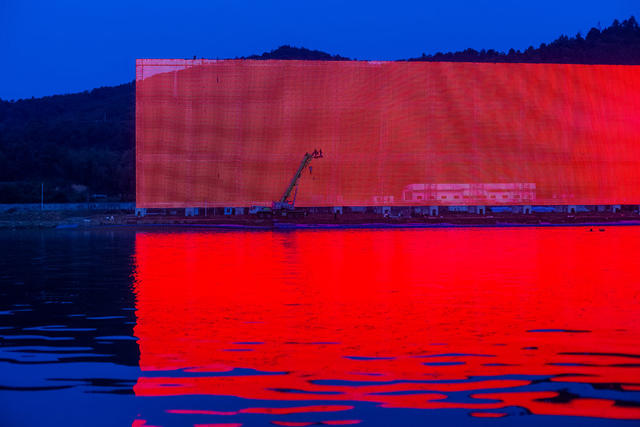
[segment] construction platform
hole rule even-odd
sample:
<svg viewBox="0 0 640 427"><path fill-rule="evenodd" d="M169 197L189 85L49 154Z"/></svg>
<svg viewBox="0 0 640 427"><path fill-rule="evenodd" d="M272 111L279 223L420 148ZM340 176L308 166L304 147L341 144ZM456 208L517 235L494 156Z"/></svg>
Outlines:
<svg viewBox="0 0 640 427"><path fill-rule="evenodd" d="M546 207L486 207L463 210L458 207L452 209L440 206L439 209L394 207L383 210L377 208L366 210L347 208L310 208L302 214L283 216L260 217L249 214L247 209L232 211L228 208L209 208L206 214L202 210L168 209L146 210L143 215L128 215L124 223L131 225L190 225L197 226L265 228L362 227L428 227L451 226L518 226L624 224L640 224L640 213L637 205L611 205L594 207L574 206Z"/></svg>

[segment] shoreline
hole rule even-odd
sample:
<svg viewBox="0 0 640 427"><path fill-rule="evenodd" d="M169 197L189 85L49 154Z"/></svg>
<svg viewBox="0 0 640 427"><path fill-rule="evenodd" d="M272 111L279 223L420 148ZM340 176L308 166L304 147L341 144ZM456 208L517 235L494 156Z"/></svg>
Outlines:
<svg viewBox="0 0 640 427"><path fill-rule="evenodd" d="M640 226L640 220L634 221L600 222L594 223L579 222L575 223L540 223L536 224L510 223L509 222L490 224L452 223L443 222L435 224L413 223L402 223L398 224L382 223L340 224L309 224L281 223L270 226L264 226L229 224L172 224L168 223L146 224L115 224L110 227L143 229L147 228L152 229L162 228L177 229L204 229L227 230L270 231L311 230L358 229L438 229L461 228L512 228L535 227L594 227L596 232L598 227L613 226Z"/></svg>
<svg viewBox="0 0 640 427"><path fill-rule="evenodd" d="M154 228L187 228L239 230L276 230L281 231L307 229L315 230L330 229L382 229L451 228L555 227L566 226L600 227L605 226L640 226L640 215L632 213L604 213L596 216L592 213L578 214L516 214L470 215L444 215L437 217L396 217L386 218L379 216L346 214L337 216L331 215L313 215L297 218L274 218L262 219L249 216L225 216L221 215L205 217L165 216L156 216L136 217L133 213L113 212L77 212L49 211L0 214L0 230L52 229L84 229L109 227Z"/></svg>

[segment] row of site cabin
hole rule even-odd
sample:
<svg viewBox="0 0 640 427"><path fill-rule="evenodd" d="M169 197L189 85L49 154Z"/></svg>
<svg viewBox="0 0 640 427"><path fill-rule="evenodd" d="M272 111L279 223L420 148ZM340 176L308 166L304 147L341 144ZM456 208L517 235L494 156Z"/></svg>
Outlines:
<svg viewBox="0 0 640 427"><path fill-rule="evenodd" d="M617 213L622 214L640 214L640 205L566 205L546 206L519 205L515 206L378 206L344 207L340 206L328 207L314 207L296 208L309 215L343 215L348 214L405 217L443 216L465 214L487 215L496 214L585 214L589 213L596 214L600 213L605 214ZM175 216L256 216L258 212L250 207L190 207L186 208L136 208L135 212L137 217L142 217L150 215Z"/></svg>

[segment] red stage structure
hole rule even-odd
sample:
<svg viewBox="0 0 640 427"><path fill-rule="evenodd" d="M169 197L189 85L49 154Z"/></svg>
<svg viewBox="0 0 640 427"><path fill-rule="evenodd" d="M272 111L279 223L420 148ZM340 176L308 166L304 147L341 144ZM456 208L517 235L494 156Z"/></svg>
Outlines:
<svg viewBox="0 0 640 427"><path fill-rule="evenodd" d="M173 60L137 60L136 103L136 196L138 208L170 208L269 205L284 192L304 153L322 148L324 155L300 180L296 202L297 206L560 205L640 204L640 67L629 66L544 64L330 61Z"/></svg>

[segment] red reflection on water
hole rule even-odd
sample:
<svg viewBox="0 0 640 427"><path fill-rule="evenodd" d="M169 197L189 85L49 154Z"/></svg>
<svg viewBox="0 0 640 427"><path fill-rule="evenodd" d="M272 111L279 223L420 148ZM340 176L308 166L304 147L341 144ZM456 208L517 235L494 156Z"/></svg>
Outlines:
<svg viewBox="0 0 640 427"><path fill-rule="evenodd" d="M215 423L211 424L195 424L194 427L240 427L243 425L240 423Z"/></svg>
<svg viewBox="0 0 640 427"><path fill-rule="evenodd" d="M637 390L640 380L637 344L640 340L637 306L640 295L640 227L609 227L605 233L579 228L550 228L332 231L277 233L265 232L138 234L136 240L137 335L140 347L140 365L143 371L185 370L183 375L155 373L140 377L134 389L136 395L161 396L204 394L267 400L306 401L365 401L396 408L467 408L476 416L502 415L500 408L519 405L536 414L574 415L613 418L640 418L640 407L599 398L597 388L588 396L562 396L553 382L598 384L624 392ZM553 377L542 389L529 390L531 379L507 375L537 375ZM459 401L449 393L467 391L470 397ZM235 368L256 370L259 376L247 371L228 372Z"/></svg>

